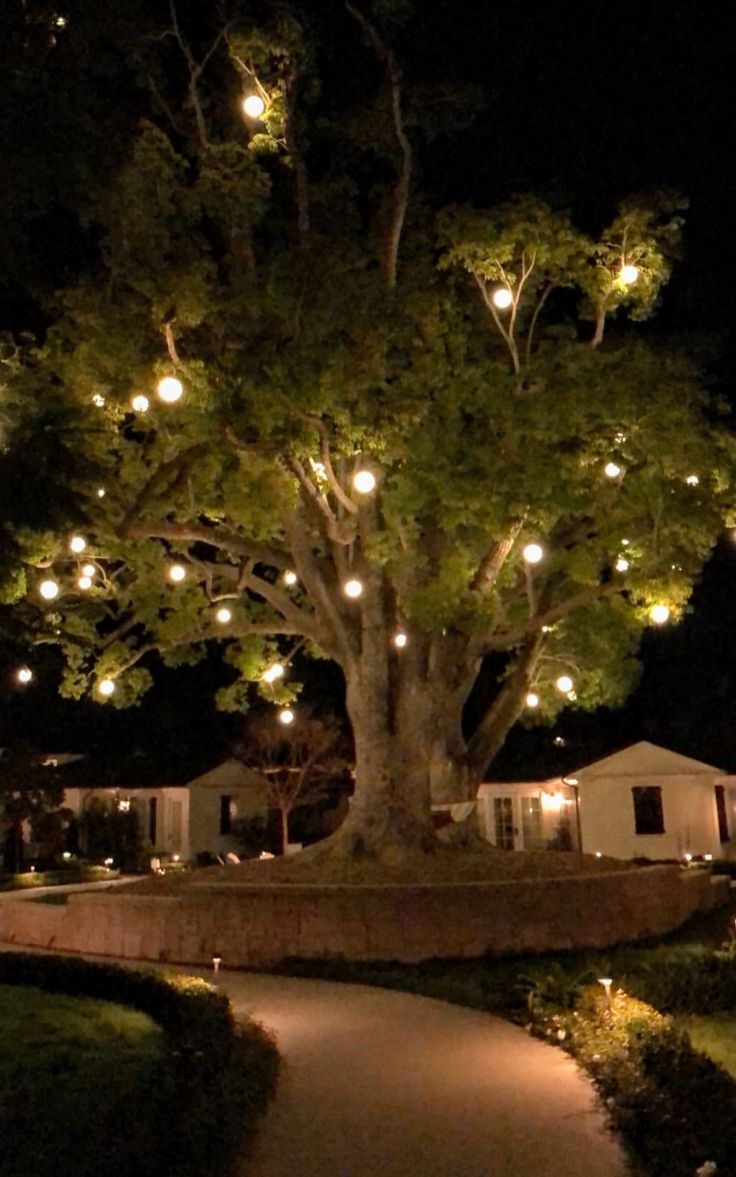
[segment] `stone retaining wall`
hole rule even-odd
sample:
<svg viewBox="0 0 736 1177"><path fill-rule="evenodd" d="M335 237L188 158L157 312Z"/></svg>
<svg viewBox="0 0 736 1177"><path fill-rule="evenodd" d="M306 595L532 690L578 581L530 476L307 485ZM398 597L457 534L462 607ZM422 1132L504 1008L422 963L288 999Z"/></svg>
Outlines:
<svg viewBox="0 0 736 1177"><path fill-rule="evenodd" d="M0 902L0 938L15 944L144 960L207 964L218 954L229 967L269 967L288 957L415 961L436 957L476 957L485 953L535 952L575 947L601 947L672 930L695 911L726 903L729 893L728 880L670 866L589 875L524 881L405 886L259 885L192 885L176 898L108 892L73 893L64 907L10 899Z"/></svg>

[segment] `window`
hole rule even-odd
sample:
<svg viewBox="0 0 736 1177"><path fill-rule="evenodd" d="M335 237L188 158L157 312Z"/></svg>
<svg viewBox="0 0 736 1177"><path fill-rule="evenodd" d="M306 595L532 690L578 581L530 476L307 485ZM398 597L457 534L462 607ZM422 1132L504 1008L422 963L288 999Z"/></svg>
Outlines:
<svg viewBox="0 0 736 1177"><path fill-rule="evenodd" d="M220 800L220 835L230 834L232 825L232 799L231 795L221 795Z"/></svg>
<svg viewBox="0 0 736 1177"><path fill-rule="evenodd" d="M665 832L663 815L662 796L661 788L657 786L639 786L632 789L634 809L635 831L637 835L661 834Z"/></svg>
<svg viewBox="0 0 736 1177"><path fill-rule="evenodd" d="M152 797L149 799L148 820L148 835L150 844L155 845L157 838L157 798Z"/></svg>
<svg viewBox="0 0 736 1177"><path fill-rule="evenodd" d="M720 843L725 843L729 841L729 831L724 786L720 785L715 785L715 794L719 834Z"/></svg>

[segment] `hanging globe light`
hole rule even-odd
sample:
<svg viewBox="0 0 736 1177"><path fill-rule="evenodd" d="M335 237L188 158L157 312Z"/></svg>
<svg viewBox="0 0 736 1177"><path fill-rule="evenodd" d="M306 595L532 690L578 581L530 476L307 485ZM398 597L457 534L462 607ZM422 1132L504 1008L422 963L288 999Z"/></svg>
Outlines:
<svg viewBox="0 0 736 1177"><path fill-rule="evenodd" d="M183 386L180 380L176 377L168 376L161 379L157 386L157 392L160 399L167 403L174 403L180 399L183 394Z"/></svg>
<svg viewBox="0 0 736 1177"><path fill-rule="evenodd" d="M534 709L539 706L540 702L539 696L534 692L529 692L526 696L525 702L527 707Z"/></svg>
<svg viewBox="0 0 736 1177"><path fill-rule="evenodd" d="M393 643L397 649L404 649L408 643L408 635L402 631L398 631L393 638Z"/></svg>
<svg viewBox="0 0 736 1177"><path fill-rule="evenodd" d="M366 494L370 493L375 489L376 483L376 478L370 470L362 469L355 473L352 480L355 490L362 494Z"/></svg>
<svg viewBox="0 0 736 1177"><path fill-rule="evenodd" d="M496 308L502 310L508 309L513 304L513 296L510 290L501 286L493 292L492 300Z"/></svg>
<svg viewBox="0 0 736 1177"><path fill-rule="evenodd" d="M94 577L96 570L95 565L90 563L85 563L81 569L82 575L89 577Z"/></svg>
<svg viewBox="0 0 736 1177"><path fill-rule="evenodd" d="M530 564L535 564L541 561L544 555L544 550L538 543L530 543L525 546L522 553L524 560Z"/></svg>
<svg viewBox="0 0 736 1177"><path fill-rule="evenodd" d="M186 576L186 570L184 566L178 562L169 566L168 571L168 576L171 581L175 583L178 583L184 580Z"/></svg>
<svg viewBox="0 0 736 1177"><path fill-rule="evenodd" d="M283 708L278 715L279 722L286 726L288 726L294 722L295 718L294 712L288 708Z"/></svg>
<svg viewBox="0 0 736 1177"><path fill-rule="evenodd" d="M115 690L115 681L109 678L105 678L98 683L98 692L105 697L109 697Z"/></svg>
<svg viewBox="0 0 736 1177"><path fill-rule="evenodd" d="M91 588L93 583L92 578L88 576L82 575L77 579L77 585L81 590L85 591Z"/></svg>
<svg viewBox="0 0 736 1177"><path fill-rule="evenodd" d="M280 663L274 663L262 674L262 680L268 683L272 683L280 679L284 676L285 670L284 666Z"/></svg>
<svg viewBox="0 0 736 1177"><path fill-rule="evenodd" d="M619 557L615 563L615 570L622 573L627 571L629 567L629 561L623 557Z"/></svg>
<svg viewBox="0 0 736 1177"><path fill-rule="evenodd" d="M567 695L571 691L573 690L574 686L573 680L568 675L564 675L559 676L555 685L560 692Z"/></svg>
<svg viewBox="0 0 736 1177"><path fill-rule="evenodd" d="M668 606L660 603L655 605L650 609L649 614L650 618L655 624L660 625L665 624L668 620L670 616L670 610Z"/></svg>
<svg viewBox="0 0 736 1177"><path fill-rule="evenodd" d="M24 685L33 680L33 672L26 666L22 666L17 670L16 675L18 682Z"/></svg>
<svg viewBox="0 0 736 1177"><path fill-rule="evenodd" d="M620 274L620 278L624 285L631 285L636 282L639 276L639 268L632 264L625 264L621 266Z"/></svg>
<svg viewBox="0 0 736 1177"><path fill-rule="evenodd" d="M352 599L356 599L361 596L363 590L363 586L361 581L357 579L351 579L344 583L343 590L346 596Z"/></svg>
<svg viewBox="0 0 736 1177"><path fill-rule="evenodd" d="M46 600L52 600L56 598L60 590L60 586L55 580L48 578L41 582L39 589L40 595Z"/></svg>
<svg viewBox="0 0 736 1177"><path fill-rule="evenodd" d="M134 411L143 413L147 412L150 406L149 398L143 394L137 394L132 398L131 405Z"/></svg>
<svg viewBox="0 0 736 1177"><path fill-rule="evenodd" d="M265 111L265 102L261 95L255 92L247 95L243 100L242 107L245 114L250 118L255 119L259 119Z"/></svg>
<svg viewBox="0 0 736 1177"><path fill-rule="evenodd" d="M621 467L613 461L609 461L604 468L604 474L609 478L613 479L618 477L621 473Z"/></svg>
<svg viewBox="0 0 736 1177"><path fill-rule="evenodd" d="M297 582L298 578L296 574L293 570L286 570L283 575L283 579L285 584L290 587L294 586Z"/></svg>
<svg viewBox="0 0 736 1177"><path fill-rule="evenodd" d="M232 618L232 613L230 609L226 607L220 607L216 612L215 617L218 623L222 624L226 624L230 622Z"/></svg>

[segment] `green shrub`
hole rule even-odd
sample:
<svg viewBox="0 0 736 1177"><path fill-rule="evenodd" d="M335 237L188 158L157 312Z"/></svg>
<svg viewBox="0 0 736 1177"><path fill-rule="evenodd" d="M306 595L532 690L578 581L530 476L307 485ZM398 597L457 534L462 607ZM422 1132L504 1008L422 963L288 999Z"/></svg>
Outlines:
<svg viewBox="0 0 736 1177"><path fill-rule="evenodd" d="M201 1177L203 1173L227 1171L233 1158L242 1147L245 1135L262 1115L275 1089L279 1059L272 1038L256 1023L235 1024L228 999L205 980L180 974L122 968L73 958L19 953L0 953L0 983L32 986L51 992L91 997L134 1006L151 1016L163 1029L165 1047L161 1072L157 1077L157 1095L172 1112L161 1124L161 1135L157 1142L168 1177Z"/></svg>

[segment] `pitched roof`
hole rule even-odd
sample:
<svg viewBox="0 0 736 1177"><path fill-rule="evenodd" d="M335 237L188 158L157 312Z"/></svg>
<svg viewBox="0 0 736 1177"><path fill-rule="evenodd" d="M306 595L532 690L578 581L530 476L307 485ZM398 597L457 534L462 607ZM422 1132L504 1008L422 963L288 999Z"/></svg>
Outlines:
<svg viewBox="0 0 736 1177"><path fill-rule="evenodd" d="M186 782L189 787L221 789L240 788L265 789L267 783L263 775L245 765L240 761L234 758L229 758L203 774Z"/></svg>
<svg viewBox="0 0 736 1177"><path fill-rule="evenodd" d="M574 771L569 774L583 781L601 776L641 776L645 774L654 776L703 775L723 774L724 770L646 741L640 741L606 757Z"/></svg>

